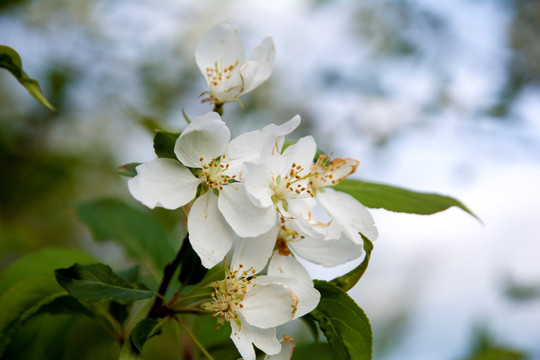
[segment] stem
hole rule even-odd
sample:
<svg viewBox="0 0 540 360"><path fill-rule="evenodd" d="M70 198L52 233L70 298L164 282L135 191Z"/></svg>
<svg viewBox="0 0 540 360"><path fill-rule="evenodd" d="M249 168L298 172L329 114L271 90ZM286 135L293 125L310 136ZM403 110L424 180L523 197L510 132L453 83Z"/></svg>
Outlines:
<svg viewBox="0 0 540 360"><path fill-rule="evenodd" d="M183 322L181 319L177 318L178 322L191 339L197 346L206 357L210 360L215 360L202 345L190 330Z"/></svg>
<svg viewBox="0 0 540 360"><path fill-rule="evenodd" d="M189 234L186 234L181 246L173 261L165 266L162 280L157 292L156 297L152 306L148 313L147 317L154 318L163 317L163 311L162 307L164 298L174 274L179 266L184 254L187 249L187 245L189 240Z"/></svg>
<svg viewBox="0 0 540 360"><path fill-rule="evenodd" d="M213 111L216 112L221 116L223 115L223 103L214 103L214 107Z"/></svg>

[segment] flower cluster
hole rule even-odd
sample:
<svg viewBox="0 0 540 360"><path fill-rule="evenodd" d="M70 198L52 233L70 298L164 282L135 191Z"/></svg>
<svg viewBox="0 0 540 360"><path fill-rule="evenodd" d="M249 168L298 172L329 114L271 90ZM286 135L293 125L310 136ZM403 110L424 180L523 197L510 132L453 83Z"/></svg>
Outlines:
<svg viewBox="0 0 540 360"><path fill-rule="evenodd" d="M254 344L268 355L280 354L282 344L277 340L275 327L309 313L317 306L320 296L310 276L297 258L326 266L335 266L360 257L363 253L363 237L375 241L378 232L369 211L352 196L331 188L355 171L359 161L348 158L332 158L318 153L315 141L311 136L302 137L294 144L284 147L284 138L300 125L300 117L296 116L281 125L270 124L259 130L242 134L231 140L231 132L218 113L210 112L193 119L184 129L173 146L176 159L157 158L136 168L137 175L128 182L129 190L134 197L150 208L157 206L172 209L182 207L187 214L187 227L191 244L206 268L211 268L227 259L226 279L209 284L214 289L211 300L202 306L218 318L218 325L228 321L232 328L231 337L244 359L255 359ZM238 100L239 96L253 89L269 77L273 67L274 47L270 38L265 39L248 60L244 61L242 47L234 26L223 22L208 32L196 47L196 59L210 89L208 101L219 103Z"/></svg>

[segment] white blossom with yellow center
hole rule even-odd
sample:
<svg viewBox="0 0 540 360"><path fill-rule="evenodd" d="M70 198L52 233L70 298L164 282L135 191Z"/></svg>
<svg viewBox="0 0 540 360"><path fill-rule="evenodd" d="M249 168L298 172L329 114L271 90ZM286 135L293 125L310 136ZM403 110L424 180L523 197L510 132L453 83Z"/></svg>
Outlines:
<svg viewBox="0 0 540 360"><path fill-rule="evenodd" d="M315 290L298 281L265 276L256 276L256 270L251 268L247 270L242 265L227 272L224 280L216 281L210 284L214 289L211 301L203 304L201 307L211 312L218 320L218 327L226 321L230 323L232 329L231 337L244 360L255 360L255 355L253 344L269 355L275 355L281 353L281 343L276 339L276 327L315 309L320 297Z"/></svg>
<svg viewBox="0 0 540 360"><path fill-rule="evenodd" d="M160 206L169 209L173 209L186 205L195 199L189 211L188 220L189 238L194 249L200 257L203 265L209 268L222 261L231 247L235 234L242 236L257 236L269 230L275 222L275 215L271 215L253 204L248 198L242 183L237 182L239 157L229 159L227 152L230 136L230 131L217 113L211 111L205 115L195 118L183 131L175 143L174 152L178 159L159 158L137 167L137 175L128 181L129 190L134 197L150 208ZM230 167L231 159L236 166ZM199 188L200 194L195 200Z"/></svg>
<svg viewBox="0 0 540 360"><path fill-rule="evenodd" d="M266 37L255 50L250 58L245 60L244 49L235 26L229 22L221 22L211 29L202 37L195 49L196 62L205 79L209 89L209 97L203 100L215 103L223 103L229 101L236 101L241 95L251 91L267 80L273 71L275 55L275 51L272 38Z"/></svg>

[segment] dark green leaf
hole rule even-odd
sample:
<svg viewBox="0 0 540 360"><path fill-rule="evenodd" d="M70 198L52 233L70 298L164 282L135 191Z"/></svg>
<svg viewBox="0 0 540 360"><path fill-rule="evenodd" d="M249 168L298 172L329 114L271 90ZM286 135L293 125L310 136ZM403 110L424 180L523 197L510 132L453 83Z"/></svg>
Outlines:
<svg viewBox="0 0 540 360"><path fill-rule="evenodd" d="M148 339L160 333L160 327L161 325L156 319L146 318L137 323L137 324L131 333L128 340L122 348L120 356L120 360L142 359L141 353L144 345Z"/></svg>
<svg viewBox="0 0 540 360"><path fill-rule="evenodd" d="M22 63L20 57L16 51L8 46L0 45L0 66L8 70L26 89L37 101L52 111L55 111L55 109L44 96L41 91L37 81L28 77L22 68Z"/></svg>
<svg viewBox="0 0 540 360"><path fill-rule="evenodd" d="M0 356L4 352L12 337L16 330L28 319L37 314L42 306L47 304L57 298L66 294L52 278L36 276L24 279L13 285L0 296Z"/></svg>
<svg viewBox="0 0 540 360"><path fill-rule="evenodd" d="M100 263L88 265L81 265L77 264L65 269L59 269L55 271L56 278L59 284L73 296L80 301L87 302L91 302L105 300L113 300L121 302L126 301L143 299L153 296L152 292L137 285L131 284L115 275L110 267Z"/></svg>
<svg viewBox="0 0 540 360"><path fill-rule="evenodd" d="M115 301L109 301L108 311L118 323L118 324L122 325L126 319L128 315L128 306L127 304L123 304Z"/></svg>
<svg viewBox="0 0 540 360"><path fill-rule="evenodd" d="M332 349L328 343L313 343L311 344L302 346L298 345L293 354L293 360L307 360L328 359L332 359Z"/></svg>
<svg viewBox="0 0 540 360"><path fill-rule="evenodd" d="M38 316L33 316L26 321L13 335L10 342L1 358L5 360L12 359L28 359L51 360L68 359L63 355L65 354L66 340L78 318L72 315L62 314L42 314ZM89 340L86 335L85 340ZM79 356L76 360L80 360Z"/></svg>
<svg viewBox="0 0 540 360"><path fill-rule="evenodd" d="M76 208L81 218L89 228L96 240L114 240L124 247L129 255L144 262L150 261L155 275L160 274L166 264L174 258L176 251L171 244L168 234L162 225L147 211L143 211L128 205L120 200L110 199L102 199L81 204Z"/></svg>
<svg viewBox="0 0 540 360"><path fill-rule="evenodd" d="M133 177L137 175L136 167L142 163L135 162L131 162L133 163L128 163L118 167L117 171L120 175L128 177Z"/></svg>
<svg viewBox="0 0 540 360"><path fill-rule="evenodd" d="M364 244L364 249L366 253L364 258L362 262L355 268L346 274L334 279L330 282L345 291L349 290L358 282L365 272L368 266L370 258L371 253L373 249L373 245L371 241L364 236L361 234Z"/></svg>
<svg viewBox="0 0 540 360"><path fill-rule="evenodd" d="M0 294L12 285L23 279L38 276L48 276L54 280L54 270L58 268L70 266L75 262L89 264L97 261L94 257L80 250L63 248L46 248L26 255L15 262L7 269L3 273L0 278Z"/></svg>
<svg viewBox="0 0 540 360"><path fill-rule="evenodd" d="M56 298L49 303L41 307L39 311L41 313L57 314L61 314L84 315L92 318L96 315L92 311L82 304L75 298L69 295L65 295Z"/></svg>
<svg viewBox="0 0 540 360"><path fill-rule="evenodd" d="M432 193L425 193L417 192L393 186L356 180L346 179L333 186L334 189L340 191L350 194L368 208L383 208L391 211L425 215L432 214L445 210L453 206L457 207L468 213L479 220L477 216L473 213L464 205L456 199L450 197Z"/></svg>
<svg viewBox="0 0 540 360"><path fill-rule="evenodd" d="M175 143L178 138L180 134L178 133L173 133L162 131L157 131L155 135L154 134L153 144L156 155L161 158L166 158L177 159L177 158L174 152Z"/></svg>
<svg viewBox="0 0 540 360"><path fill-rule="evenodd" d="M129 282L135 283L139 281L140 265L136 264L126 269L122 270L116 272L117 275L123 279Z"/></svg>
<svg viewBox="0 0 540 360"><path fill-rule="evenodd" d="M339 360L370 360L372 357L372 332L369 320L361 308L342 290L333 284L325 281L315 280L314 283L315 287L321 294L321 298L318 307L309 314L319 323L320 328L328 340L333 352L334 359Z"/></svg>
<svg viewBox="0 0 540 360"><path fill-rule="evenodd" d="M202 264L200 258L197 254L193 249L190 243L186 238L186 242L182 249L185 252L182 255L179 277L178 278L181 283L187 285L191 285L199 283L201 281L208 271Z"/></svg>

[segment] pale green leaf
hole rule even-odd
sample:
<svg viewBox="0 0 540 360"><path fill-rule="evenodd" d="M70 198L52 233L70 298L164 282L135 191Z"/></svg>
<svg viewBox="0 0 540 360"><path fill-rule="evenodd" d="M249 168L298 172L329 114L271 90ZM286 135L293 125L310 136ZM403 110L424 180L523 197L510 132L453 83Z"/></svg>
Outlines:
<svg viewBox="0 0 540 360"><path fill-rule="evenodd" d="M174 258L176 251L171 244L168 233L160 223L147 211L140 210L116 199L101 199L79 204L77 208L80 217L89 228L96 240L112 240L123 246L131 257L151 264L155 274L160 273L169 262Z"/></svg>
<svg viewBox="0 0 540 360"><path fill-rule="evenodd" d="M52 277L39 276L24 279L14 284L5 291L0 297L0 358L16 330L28 319L39 312L41 307L51 302L58 297L66 295L66 293L56 282Z"/></svg>
<svg viewBox="0 0 540 360"><path fill-rule="evenodd" d="M0 277L0 293L3 293L9 287L22 279L37 276L48 276L54 280L54 270L58 268L69 266L76 262L86 264L97 262L94 257L80 250L64 248L47 248L31 253L20 258L4 271Z"/></svg>

